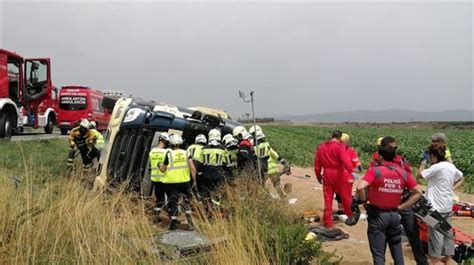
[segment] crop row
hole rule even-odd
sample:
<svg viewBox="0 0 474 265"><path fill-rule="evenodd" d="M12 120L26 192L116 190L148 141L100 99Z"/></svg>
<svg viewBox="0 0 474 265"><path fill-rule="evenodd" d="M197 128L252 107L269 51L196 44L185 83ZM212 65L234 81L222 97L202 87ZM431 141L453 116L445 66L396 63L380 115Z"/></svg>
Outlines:
<svg viewBox="0 0 474 265"><path fill-rule="evenodd" d="M292 163L301 166L312 166L314 161L314 152L317 146L325 140L329 139L333 130L338 129L351 135L353 146L359 154L364 167L368 166L370 162L372 153L376 151L376 140L378 137L391 136L397 140L399 154L404 156L409 161L412 166L418 166L421 161L421 155L431 142L431 135L440 130L428 129L404 128L374 128L368 127L364 128L356 127L334 128L310 126L300 126L268 125L263 128L268 140L275 149ZM467 182L466 189L470 192L474 192L474 131L468 130L447 129L442 131L448 136L448 146L452 153L455 165L462 171L466 177Z"/></svg>

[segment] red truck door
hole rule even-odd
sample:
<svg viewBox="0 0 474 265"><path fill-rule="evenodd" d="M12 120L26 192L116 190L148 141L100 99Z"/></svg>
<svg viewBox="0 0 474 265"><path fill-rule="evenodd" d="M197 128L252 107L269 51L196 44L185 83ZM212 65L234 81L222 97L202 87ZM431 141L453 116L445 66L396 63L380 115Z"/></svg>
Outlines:
<svg viewBox="0 0 474 265"><path fill-rule="evenodd" d="M32 102L41 101L42 98L46 96L52 96L50 95L52 88L50 60L50 58L39 58L37 59L25 59L25 67L24 76L25 78L23 94L23 98L25 102Z"/></svg>

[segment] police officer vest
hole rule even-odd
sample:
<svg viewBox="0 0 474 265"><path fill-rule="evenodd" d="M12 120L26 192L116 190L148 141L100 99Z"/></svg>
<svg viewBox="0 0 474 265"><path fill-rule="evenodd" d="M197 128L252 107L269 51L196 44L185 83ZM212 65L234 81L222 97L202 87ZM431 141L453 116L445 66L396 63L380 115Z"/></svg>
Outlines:
<svg viewBox="0 0 474 265"><path fill-rule="evenodd" d="M169 163L162 182L168 184L181 183L185 183L191 180L189 164L188 163L188 156L186 151L181 149L175 150L169 150L167 154L168 156Z"/></svg>
<svg viewBox="0 0 474 265"><path fill-rule="evenodd" d="M406 181L408 177L408 173L400 167L394 166L386 166L382 165L373 167L375 174L375 180L369 187L369 200L371 204L379 208L384 209L395 209L400 205L403 191L404 191Z"/></svg>
<svg viewBox="0 0 474 265"><path fill-rule="evenodd" d="M192 157L192 159L197 160L197 161L202 163L204 161L201 161L201 156L202 150L204 146L199 144L194 144L190 146L189 146L187 150L188 151L188 155Z"/></svg>
<svg viewBox="0 0 474 265"><path fill-rule="evenodd" d="M166 155L168 151L167 149L155 147L150 151L149 156L151 172L150 177L153 182L162 182L163 179L165 175L165 173L160 171L159 166L160 165L164 162Z"/></svg>

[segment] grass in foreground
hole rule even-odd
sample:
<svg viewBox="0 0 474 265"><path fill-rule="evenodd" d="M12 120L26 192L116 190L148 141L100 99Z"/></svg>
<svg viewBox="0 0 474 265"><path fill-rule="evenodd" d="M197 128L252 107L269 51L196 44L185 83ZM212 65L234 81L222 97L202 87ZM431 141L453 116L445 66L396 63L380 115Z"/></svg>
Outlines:
<svg viewBox="0 0 474 265"><path fill-rule="evenodd" d="M92 264L160 264L164 262L155 250L168 251L152 238L163 230L152 224L150 215L147 211L150 202L120 191L113 194L107 194L91 190L85 187L84 183L74 178L66 178L64 169L67 146L64 140L19 143L2 143L2 156L9 159L2 162L0 177L0 241L0 261L4 264L22 264L26 263L61 264L79 263ZM224 190L226 195L225 204L233 217L227 219L197 220L197 230L211 238L226 238L226 243L217 245L212 252L180 261L175 260L171 263L212 264L304 264L309 262L328 263L332 257L322 252L320 243L313 241L304 241L307 229L294 213L290 212L285 204L273 201L261 188L248 181L242 181L235 186ZM11 178L13 174L23 181L16 185Z"/></svg>

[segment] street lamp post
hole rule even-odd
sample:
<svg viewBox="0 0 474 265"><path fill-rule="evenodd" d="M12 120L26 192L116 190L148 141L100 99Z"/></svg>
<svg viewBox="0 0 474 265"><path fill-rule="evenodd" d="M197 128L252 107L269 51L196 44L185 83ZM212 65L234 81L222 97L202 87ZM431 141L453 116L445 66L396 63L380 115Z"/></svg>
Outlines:
<svg viewBox="0 0 474 265"><path fill-rule="evenodd" d="M251 103L252 114L254 130L253 136L254 142L254 146L257 147L258 147L258 142L256 134L257 133L256 126L256 121L254 107L254 93L252 90L250 93L250 100L247 99L245 93L241 91L239 91L239 95L245 103ZM260 160L257 152L256 157L257 155L257 159L258 177L259 182L262 182L261 168Z"/></svg>

